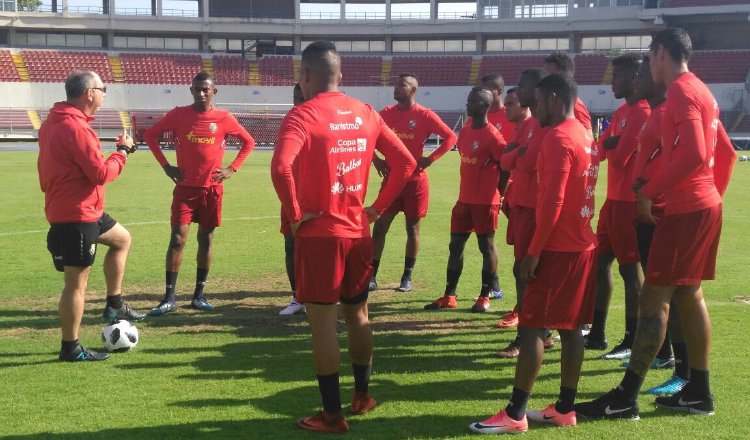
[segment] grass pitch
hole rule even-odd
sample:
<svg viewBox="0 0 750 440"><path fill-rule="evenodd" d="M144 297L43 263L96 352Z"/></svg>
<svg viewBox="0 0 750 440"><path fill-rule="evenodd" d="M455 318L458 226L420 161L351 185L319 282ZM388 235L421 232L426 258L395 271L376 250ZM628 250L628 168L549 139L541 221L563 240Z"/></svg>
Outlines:
<svg viewBox="0 0 750 440"><path fill-rule="evenodd" d="M24 439L126 438L133 439L313 438L319 436L296 429L293 421L320 408L305 317L280 318L276 312L289 301L278 216L280 208L269 178L270 153L257 151L225 186L224 223L216 232L214 261L205 292L217 308L209 314L187 309L195 274L195 241L191 237L178 283L178 313L138 324L142 340L136 349L101 363L66 364L56 361L60 339L56 308L63 277L55 272L45 246L47 225L36 173L36 152L5 152L0 155L0 185L4 196L0 227L0 437ZM504 219L496 240L500 254L500 277L507 299L493 300L490 312L480 315L467 312L480 287L481 260L473 238L468 245L457 310L427 313L421 307L443 293L450 213L457 196L458 162L456 153L450 153L429 169L432 196L429 215L422 225L422 247L414 274L415 290L407 294L393 292L401 273L405 237L402 216L391 227L378 279L381 289L369 297L376 347L371 389L381 406L366 416L351 418L349 438L378 439L473 438L467 424L487 417L505 405L512 386L514 361L497 359L492 355L511 340L514 332L495 329L500 312L514 307L510 248L504 245ZM641 422L582 422L573 429L559 429L532 425L526 438L750 438L745 410L750 395L747 334L750 310L746 271L750 264L750 234L746 234L750 207L745 189L750 183L746 164L738 163L725 201L724 226L718 264L718 280L704 284L713 324L712 382L717 414L712 417L685 417L654 409L651 396L641 397ZM106 210L132 232L133 242L125 280L125 294L129 303L142 311L154 305L162 295L172 185L147 150L130 157L123 176L108 186ZM591 399L617 385L623 372L617 361L598 360L599 352L586 352L578 399ZM104 293L100 256L92 271L81 337L85 345L98 348ZM556 398L558 390L559 349L548 354L528 407L541 409ZM622 284L617 281L608 328L610 343L616 343L624 328ZM342 399L347 406L353 385L346 355L342 358ZM669 371L651 371L643 389L667 379ZM373 170L368 200L375 197L379 180ZM598 194L602 198L606 178L602 174Z"/></svg>

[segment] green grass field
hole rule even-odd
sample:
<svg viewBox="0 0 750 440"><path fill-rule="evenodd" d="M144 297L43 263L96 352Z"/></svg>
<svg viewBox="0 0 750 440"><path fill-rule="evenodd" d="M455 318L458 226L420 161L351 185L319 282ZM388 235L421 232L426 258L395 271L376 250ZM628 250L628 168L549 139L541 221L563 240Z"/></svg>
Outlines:
<svg viewBox="0 0 750 440"><path fill-rule="evenodd" d="M29 439L118 438L132 439L319 438L296 427L293 421L318 409L319 403L306 321L301 315L283 319L276 314L289 300L278 217L279 205L269 178L270 152L254 152L239 173L225 185L224 224L216 234L215 257L206 292L217 308L208 314L186 308L193 287L195 240L190 239L178 286L178 313L138 324L142 340L134 351L117 355L102 363L66 364L56 361L60 338L56 308L63 277L54 270L45 245L47 227L36 172L35 152L0 152L0 185L4 196L0 227L0 437ZM501 312L514 306L511 269L512 250L504 245L504 220L498 238L501 283L507 299L493 300L490 312L481 316L467 312L480 287L480 255L473 241L467 247L465 270L459 288L459 310L427 313L421 307L442 293L445 279L450 210L457 196L458 160L452 152L430 169L432 193L430 212L422 227L422 248L414 275L415 290L407 294L393 293L402 269L404 237L402 216L392 226L378 279L382 289L370 296L376 348L371 390L381 405L366 417L350 418L350 439L469 438L468 423L486 418L506 404L512 385L514 361L495 358L494 353L508 343L514 333L494 328ZM750 265L748 225L750 174L745 163L738 163L725 201L724 228L718 264L718 280L704 284L713 323L712 382L717 408L715 417L688 417L655 410L652 397L641 397L641 422L582 422L572 430L532 426L526 438L750 438L750 425L745 421L750 385L748 335L750 312L746 270ZM172 185L147 150L131 157L122 178L108 186L106 210L130 230L134 239L125 281L125 293L131 305L143 310L155 304L162 295ZM587 352L578 399L592 399L616 385L623 374L618 362L598 360L599 352ZM104 295L100 256L92 272L81 338L87 346L98 347ZM559 351L548 354L529 406L541 409L558 396ZM616 343L624 328L622 285L617 283L608 328L609 343ZM347 356L342 357L342 398L347 406L353 386ZM667 379L669 371L652 371L643 389ZM372 200L378 180L375 172L368 200ZM598 195L604 195L605 177L601 176Z"/></svg>

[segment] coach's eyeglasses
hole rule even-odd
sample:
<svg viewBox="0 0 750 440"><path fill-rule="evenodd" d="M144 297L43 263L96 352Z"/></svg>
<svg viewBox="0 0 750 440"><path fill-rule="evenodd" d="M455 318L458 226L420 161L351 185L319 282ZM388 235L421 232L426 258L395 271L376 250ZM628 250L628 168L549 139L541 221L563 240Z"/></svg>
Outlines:
<svg viewBox="0 0 750 440"><path fill-rule="evenodd" d="M101 87L93 87L89 89L92 89L99 90L104 94L108 93L107 92L107 87L105 86Z"/></svg>

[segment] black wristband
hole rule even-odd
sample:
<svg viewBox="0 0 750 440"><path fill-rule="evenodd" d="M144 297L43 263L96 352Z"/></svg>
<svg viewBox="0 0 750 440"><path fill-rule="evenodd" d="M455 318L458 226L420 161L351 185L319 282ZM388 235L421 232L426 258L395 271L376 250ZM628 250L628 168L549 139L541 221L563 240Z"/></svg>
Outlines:
<svg viewBox="0 0 750 440"><path fill-rule="evenodd" d="M130 154L130 149L128 149L128 147L121 145L117 145L116 147L118 152L119 151L123 152L127 155L126 156Z"/></svg>

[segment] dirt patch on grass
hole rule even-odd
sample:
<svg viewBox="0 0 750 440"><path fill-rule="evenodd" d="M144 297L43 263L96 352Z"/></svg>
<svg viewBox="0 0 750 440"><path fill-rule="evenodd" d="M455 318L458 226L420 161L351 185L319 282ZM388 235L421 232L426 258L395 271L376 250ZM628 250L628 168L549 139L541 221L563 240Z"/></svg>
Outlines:
<svg viewBox="0 0 750 440"><path fill-rule="evenodd" d="M742 303L746 305L750 305L750 296L735 296L734 299L736 301Z"/></svg>

